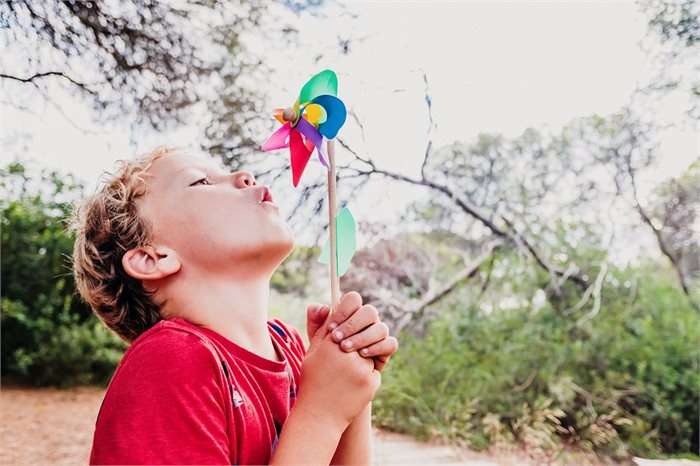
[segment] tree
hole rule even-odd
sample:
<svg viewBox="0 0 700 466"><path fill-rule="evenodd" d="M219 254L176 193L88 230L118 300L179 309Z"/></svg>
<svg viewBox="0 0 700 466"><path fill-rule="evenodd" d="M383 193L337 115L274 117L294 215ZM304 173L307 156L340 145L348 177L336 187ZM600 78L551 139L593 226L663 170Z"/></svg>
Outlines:
<svg viewBox="0 0 700 466"><path fill-rule="evenodd" d="M695 119L700 118L700 62L697 58L700 51L700 2L696 0L639 0L641 11L647 15L650 34L658 40L660 47L652 47L652 56L657 61L658 72L651 82L642 92L651 94L658 93L664 95L670 90L679 89L688 94L690 102L689 115Z"/></svg>
<svg viewBox="0 0 700 466"><path fill-rule="evenodd" d="M650 167L657 158L658 145L653 138L659 130L655 123L635 118L627 108L626 110L607 120L596 117L580 120L566 130L572 139L577 137L572 133L577 133L578 153L591 154L593 163L605 169L606 177L614 183L616 196L624 198L638 214L642 222L653 234L662 254L667 257L677 274L680 287L690 298L690 279L684 271L681 262L682 248L687 245L681 243L695 237L693 232L694 210L697 206L697 181L693 175L694 169L690 168L683 184L672 180L657 188L667 199L656 202L669 203L664 206L650 206L640 198L638 179L642 171Z"/></svg>
<svg viewBox="0 0 700 466"><path fill-rule="evenodd" d="M126 346L106 329L78 297L71 271L72 238L64 230L65 222L70 212L71 204L83 191L72 177L55 172L44 172L36 180L20 163L12 163L0 170L0 192L2 196L2 254L1 259L2 317L2 376L34 385L68 385L78 383L107 383Z"/></svg>
<svg viewBox="0 0 700 466"><path fill-rule="evenodd" d="M667 249L677 265L677 273L681 282L686 284L686 288L695 280L700 279L700 235L698 219L698 213L700 209L700 159L696 159L681 175L662 184L655 190L654 197L649 208L650 226L661 239Z"/></svg>
<svg viewBox="0 0 700 466"><path fill-rule="evenodd" d="M111 1L39 0L11 0L0 5L0 21L5 25L0 39L6 54L4 62L6 68L0 75L3 81L33 86L46 100L50 100L53 83L93 102L98 114L106 119L135 118L158 128L173 122L182 122L191 106L198 102L217 102L220 95L240 107L253 100L252 92L238 81L249 59L239 38L241 31L254 27L265 7L257 3L195 0L178 3L147 0Z"/></svg>

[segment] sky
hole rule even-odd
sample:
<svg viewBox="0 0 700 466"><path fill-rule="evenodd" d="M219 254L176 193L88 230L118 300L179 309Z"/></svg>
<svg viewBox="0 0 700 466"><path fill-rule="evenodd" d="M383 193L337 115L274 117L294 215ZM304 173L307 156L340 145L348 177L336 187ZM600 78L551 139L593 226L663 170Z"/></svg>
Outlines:
<svg viewBox="0 0 700 466"><path fill-rule="evenodd" d="M340 133L356 150L370 154L378 166L417 177L427 141L432 138L435 148L456 141L471 141L479 132L495 132L514 137L530 126L555 132L574 118L594 114L609 115L628 103L632 92L648 78L650 63L640 44L647 31L646 20L633 2L359 2L342 5L331 4L321 10L293 15L280 5L270 4L272 12L289 17L300 30L298 48L253 40L262 31L251 31L250 49L260 54L275 71L263 85L270 97L269 108L292 105L296 90L313 74L324 68L334 69L340 78L339 96L360 118L365 129L364 140L357 126L350 121ZM1 130L3 157L20 152L22 160L32 160L36 166L58 168L72 172L92 187L103 170L112 168L113 161L147 151L158 145L198 146L198 126L185 126L165 133L135 132L127 125L96 126L90 105L63 93L55 92L55 105L36 97L24 97L25 111L3 104ZM698 154L698 128L670 128L662 137L660 164L642 183L649 188L666 177L678 175ZM370 220L379 220L383 214L372 201L378 197L391 207L421 195L416 191L387 193L377 184L350 202L355 214ZM682 99L668 102L665 111L674 118L680 116L686 103ZM430 133L424 76L427 80L435 126ZM321 165L312 161L307 177L322 176ZM339 53L339 39L349 39L349 54ZM338 150L340 163L350 155Z"/></svg>

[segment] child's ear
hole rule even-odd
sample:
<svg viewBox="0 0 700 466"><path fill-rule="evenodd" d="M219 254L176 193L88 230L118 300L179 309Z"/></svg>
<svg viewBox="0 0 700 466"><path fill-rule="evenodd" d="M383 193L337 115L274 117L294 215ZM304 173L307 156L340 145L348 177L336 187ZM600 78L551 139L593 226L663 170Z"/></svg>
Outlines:
<svg viewBox="0 0 700 466"><path fill-rule="evenodd" d="M166 247L161 247L155 248L151 246L145 246L128 250L122 258L122 264L127 274L136 279L149 281L161 279L169 276L179 271L181 267L181 263L177 254L174 250Z"/></svg>

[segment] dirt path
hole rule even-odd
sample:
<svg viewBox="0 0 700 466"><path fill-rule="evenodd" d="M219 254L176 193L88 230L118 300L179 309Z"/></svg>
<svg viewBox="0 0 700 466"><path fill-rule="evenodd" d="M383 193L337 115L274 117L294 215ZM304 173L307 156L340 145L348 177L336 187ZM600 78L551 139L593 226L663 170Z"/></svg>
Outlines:
<svg viewBox="0 0 700 466"><path fill-rule="evenodd" d="M0 465L29 464L88 464L95 420L105 391L94 387L82 387L65 390L47 388L37 389L7 387L0 390ZM412 449L416 447L407 437L378 431L375 441L377 464L416 463L428 463L453 464L460 460L449 447L433 447L419 448L418 456Z"/></svg>
<svg viewBox="0 0 700 466"><path fill-rule="evenodd" d="M0 392L0 443L0 465L19 464L87 464L95 420L104 394L103 390L91 387L82 387L72 390L3 388Z"/></svg>
<svg viewBox="0 0 700 466"><path fill-rule="evenodd" d="M95 421L105 390L93 387L82 387L65 390L46 388L39 389L8 387L1 387L0 392L0 465L38 464L71 465L88 463ZM514 455L496 457L464 450L457 451L449 447L419 442L407 436L376 430L374 442L374 456L376 465L405 464L443 464L483 466L496 465L519 465L531 463L523 457ZM672 464L699 465L693 462L673 462ZM659 462L667 466L671 463Z"/></svg>

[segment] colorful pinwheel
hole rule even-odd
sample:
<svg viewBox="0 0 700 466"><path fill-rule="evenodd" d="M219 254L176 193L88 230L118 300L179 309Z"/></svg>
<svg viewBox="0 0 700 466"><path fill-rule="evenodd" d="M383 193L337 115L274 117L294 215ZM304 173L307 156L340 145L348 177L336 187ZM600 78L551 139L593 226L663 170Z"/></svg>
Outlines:
<svg viewBox="0 0 700 466"><path fill-rule="evenodd" d="M336 216L335 183L335 168L333 140L346 120L346 109L342 101L337 98L338 81L335 73L330 70L324 70L311 78L303 87L293 107L285 109L275 109L273 113L275 117L283 126L273 133L261 148L264 152L288 147L290 151L293 184L296 188L314 149L317 153L320 161L328 170L329 238L319 259L320 262L330 264L331 294L332 306L336 309L340 295L338 276L347 271L356 248L355 221L349 209L345 208ZM324 137L328 140L326 153L323 146ZM330 260L331 255L330 251L334 251L335 261Z"/></svg>
<svg viewBox="0 0 700 466"><path fill-rule="evenodd" d="M346 120L346 109L342 101L336 97L338 85L337 78L334 72L330 70L324 70L313 77L304 85L298 98L292 108L283 109L279 108L274 110L273 115L283 126L273 133L263 145L261 150L268 151L289 147L293 179L293 184L296 188L314 149L317 151L320 161L326 168L330 168L327 160L327 156L323 148L323 138L333 139Z"/></svg>

